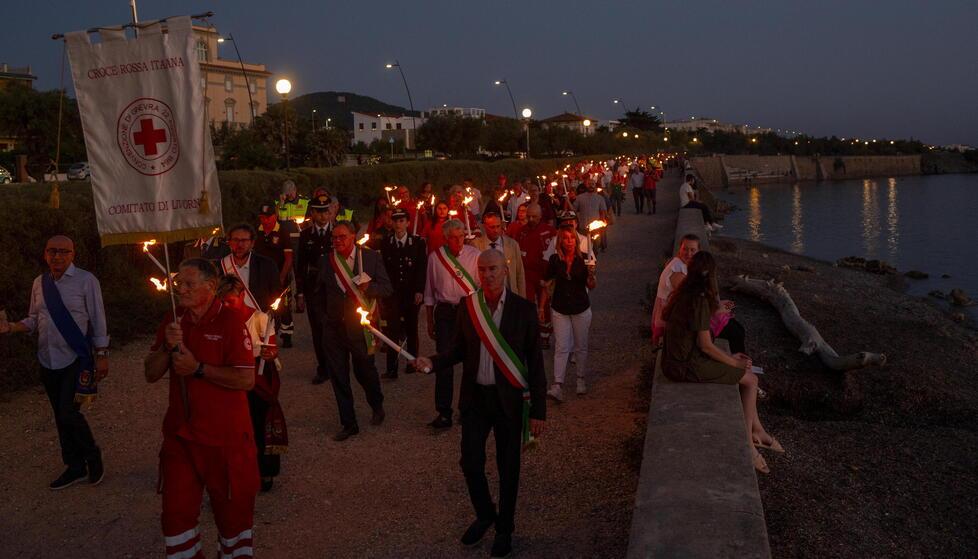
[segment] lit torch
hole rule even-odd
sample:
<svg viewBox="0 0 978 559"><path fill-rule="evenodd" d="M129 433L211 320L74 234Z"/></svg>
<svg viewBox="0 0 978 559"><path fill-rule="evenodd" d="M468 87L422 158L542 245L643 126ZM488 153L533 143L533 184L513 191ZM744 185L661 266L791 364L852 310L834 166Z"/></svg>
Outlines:
<svg viewBox="0 0 978 559"><path fill-rule="evenodd" d="M588 263L593 263L594 259L593 248L593 239L597 239L600 235L600 233L593 234L591 233L607 226L607 222L602 220L594 220L588 224Z"/></svg>
<svg viewBox="0 0 978 559"><path fill-rule="evenodd" d="M463 206L462 211L464 211L465 222L466 230L466 237L468 238L472 237L469 220L469 215L468 206L471 201L472 203L473 197L471 196L466 196L463 200Z"/></svg>
<svg viewBox="0 0 978 559"><path fill-rule="evenodd" d="M357 241L358 246L357 251L357 258L359 273L353 280L359 285L370 281L370 277L364 272L363 268L362 251L363 247L370 237L370 235L365 233L361 239Z"/></svg>
<svg viewBox="0 0 978 559"><path fill-rule="evenodd" d="M417 236L417 231L418 223L421 217L421 211L424 205L424 200L417 202L416 208L416 212L414 218L413 229L412 234Z"/></svg>
<svg viewBox="0 0 978 559"><path fill-rule="evenodd" d="M163 292L167 291L167 285L166 281L161 281L155 277L150 277L149 280L155 287L157 291L163 291Z"/></svg>
<svg viewBox="0 0 978 559"><path fill-rule="evenodd" d="M149 247L153 245L157 244L157 240L153 239L142 243L143 251L160 270L165 274L168 273L166 269L152 253L150 252Z"/></svg>
<svg viewBox="0 0 978 559"><path fill-rule="evenodd" d="M384 189L385 190L389 205L390 203L391 205L392 201L391 192L395 189L391 186L385 186Z"/></svg>
<svg viewBox="0 0 978 559"><path fill-rule="evenodd" d="M269 341L275 329L275 322L271 314L278 310L282 300L282 298L288 290L288 287L279 297L278 296L270 306L270 312L266 314L268 317L265 330L262 337L261 344L267 346L271 346L274 344L269 344ZM266 361L262 358L257 371L258 376L263 375L263 371Z"/></svg>
<svg viewBox="0 0 978 559"><path fill-rule="evenodd" d="M356 311L361 316L360 320L360 324L371 331L371 333L388 346L409 361L414 361L415 357L407 351L401 346L395 343L372 325L368 317L370 313L359 306ZM431 369L425 368L422 372L429 373Z"/></svg>

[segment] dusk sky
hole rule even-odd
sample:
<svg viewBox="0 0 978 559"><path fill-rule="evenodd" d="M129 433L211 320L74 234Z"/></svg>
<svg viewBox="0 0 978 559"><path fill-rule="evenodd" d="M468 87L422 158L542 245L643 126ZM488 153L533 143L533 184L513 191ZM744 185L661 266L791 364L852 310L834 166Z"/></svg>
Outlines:
<svg viewBox="0 0 978 559"><path fill-rule="evenodd" d="M435 2L211 1L139 0L140 20L214 10L213 22L222 33L233 32L246 61L264 63L273 73L292 79L295 95L323 90L348 90L407 107L407 99L397 71L384 70L384 62L400 59L418 110L441 105L479 107L503 116L513 112L505 90L491 85L493 79L508 78L519 106L529 106L541 118L575 108L561 90L573 89L584 113L603 120L620 116L611 100L620 96L629 107L662 106L668 119L708 116L725 121L844 137L915 137L934 144L978 143L978 3L973 0L913 1L726 2L554 1ZM5 3L0 62L33 67L39 89L57 88L61 45L49 38L52 33L129 21L127 1L16 1ZM233 46L226 45L220 56L234 58Z"/></svg>

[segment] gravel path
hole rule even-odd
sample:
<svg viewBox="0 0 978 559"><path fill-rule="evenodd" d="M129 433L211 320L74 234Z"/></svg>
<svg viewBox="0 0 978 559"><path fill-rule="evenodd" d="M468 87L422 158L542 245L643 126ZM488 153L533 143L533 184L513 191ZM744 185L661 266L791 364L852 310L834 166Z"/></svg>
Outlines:
<svg viewBox="0 0 978 559"><path fill-rule="evenodd" d="M410 374L384 384L388 420L379 429L368 426L369 411L359 389L355 389L362 434L342 444L329 439L340 428L330 385L311 386L313 356L304 315L298 317L295 349L285 350L282 397L292 443L273 491L258 497L255 526L257 553L265 557L480 557L488 555L491 537L474 549L464 549L456 541L473 516L458 462L460 429L434 435L425 425L433 416L433 377ZM609 252L599 255L598 287L593 293L589 394L549 407L547 430L538 448L524 455L514 548L524 557L623 557L627 542L637 474L627 463L624 444L647 412L635 406L637 374L650 355L642 333L650 320L640 303L673 239L678 178L669 176L660 189L660 213L655 216L637 216L628 208L611 230ZM46 398L39 386L7 397L0 406L0 550L3 557L159 557L163 548L159 524L160 500L155 491L161 422L166 402L166 383L144 384L141 361L148 342L131 344L113 354L111 376L104 382L99 401L87 414L105 458L106 480L97 488L79 485L55 494L45 487L60 471L57 435ZM201 522L205 547L216 544L216 533L206 501ZM423 334L422 354L429 354L434 346ZM552 353L546 352L548 375L552 368ZM490 483L496 488L493 466Z"/></svg>

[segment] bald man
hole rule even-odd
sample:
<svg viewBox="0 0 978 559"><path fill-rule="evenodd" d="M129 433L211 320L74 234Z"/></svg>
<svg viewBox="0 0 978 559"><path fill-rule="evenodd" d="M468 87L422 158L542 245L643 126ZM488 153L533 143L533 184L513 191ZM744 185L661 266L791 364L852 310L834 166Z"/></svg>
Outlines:
<svg viewBox="0 0 978 559"><path fill-rule="evenodd" d="M104 470L100 450L95 442L90 428L80 409L80 403L94 397L97 383L108 375L108 338L101 291L98 280L90 273L74 266L74 244L70 238L56 235L46 242L44 258L49 270L33 280L28 316L19 322L9 323L0 319L0 334L22 332L38 334L38 357L41 367L41 378L54 413L65 471L48 486L53 490L61 490L83 481L95 486L102 481Z"/></svg>
<svg viewBox="0 0 978 559"><path fill-rule="evenodd" d="M419 370L438 370L463 362L463 373L459 394L459 409L461 417L461 464L476 518L461 537L461 543L468 546L476 545L495 523L495 536L491 551L491 557L506 557L511 551L520 468L521 447L532 437L540 437L544 430L546 415L546 375L539 341L536 306L505 287L508 273L506 259L498 250L487 249L478 256L477 268L481 289L463 298L458 306L454 338L446 348L430 358L420 357L411 363ZM486 454L485 448L490 432L494 434L499 478L498 509L492 499L485 471ZM530 410L524 424L524 408L527 404Z"/></svg>

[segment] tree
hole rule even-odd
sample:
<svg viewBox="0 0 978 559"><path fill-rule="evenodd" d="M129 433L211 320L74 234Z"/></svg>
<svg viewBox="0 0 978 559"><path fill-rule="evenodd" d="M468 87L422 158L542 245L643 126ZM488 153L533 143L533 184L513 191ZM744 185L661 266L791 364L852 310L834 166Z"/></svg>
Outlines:
<svg viewBox="0 0 978 559"><path fill-rule="evenodd" d="M39 179L47 170L58 154L58 127L60 90L40 92L27 87L12 86L0 90L0 131L16 138L15 153L28 155L28 171ZM73 162L85 160L86 154L77 103L74 99L65 96L63 100L60 160L64 162Z"/></svg>
<svg viewBox="0 0 978 559"><path fill-rule="evenodd" d="M430 117L418 130L418 146L423 149L430 149L456 157L463 154L474 154L478 148L482 134L482 120L452 115Z"/></svg>
<svg viewBox="0 0 978 559"><path fill-rule="evenodd" d="M341 163L344 155L349 149L349 134L345 130L337 128L320 128L316 130L309 130L304 143L308 152L305 161L305 165L319 167L337 165Z"/></svg>
<svg viewBox="0 0 978 559"><path fill-rule="evenodd" d="M632 129L643 131L657 132L661 130L661 122L658 116L642 110L636 109L637 110L625 112L624 116L620 121L620 126Z"/></svg>
<svg viewBox="0 0 978 559"><path fill-rule="evenodd" d="M483 146L487 151L495 153L514 153L523 149L524 135L522 126L520 122L514 119L504 118L495 118L486 121L484 132L484 137Z"/></svg>

